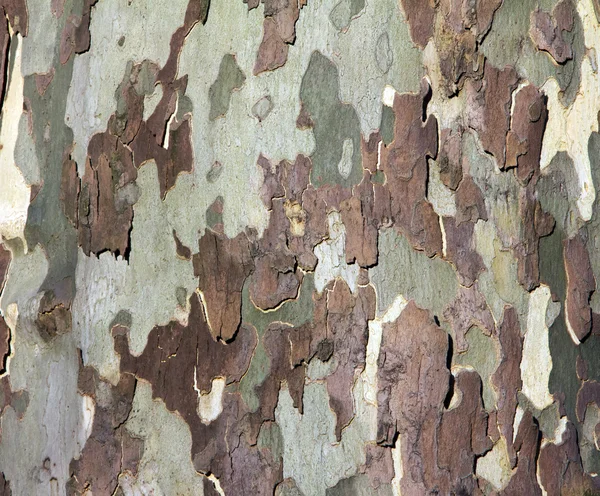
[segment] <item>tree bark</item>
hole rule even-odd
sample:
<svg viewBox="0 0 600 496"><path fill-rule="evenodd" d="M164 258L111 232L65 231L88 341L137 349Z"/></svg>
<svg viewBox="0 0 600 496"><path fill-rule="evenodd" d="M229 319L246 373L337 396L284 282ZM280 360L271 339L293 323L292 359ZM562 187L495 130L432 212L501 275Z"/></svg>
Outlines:
<svg viewBox="0 0 600 496"><path fill-rule="evenodd" d="M600 495L600 391L600 220L595 187L600 182L600 4L595 0L81 0L3 0L0 41L0 496L7 495L390 495Z"/></svg>

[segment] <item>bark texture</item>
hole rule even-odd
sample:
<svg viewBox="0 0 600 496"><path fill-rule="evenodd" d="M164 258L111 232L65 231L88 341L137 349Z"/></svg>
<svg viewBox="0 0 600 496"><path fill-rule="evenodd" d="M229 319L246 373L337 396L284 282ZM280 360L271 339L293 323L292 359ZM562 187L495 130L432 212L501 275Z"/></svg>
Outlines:
<svg viewBox="0 0 600 496"><path fill-rule="evenodd" d="M208 495L247 496L600 495L600 353L600 217L596 189L600 184L600 3L589 0L0 0L0 495Z"/></svg>

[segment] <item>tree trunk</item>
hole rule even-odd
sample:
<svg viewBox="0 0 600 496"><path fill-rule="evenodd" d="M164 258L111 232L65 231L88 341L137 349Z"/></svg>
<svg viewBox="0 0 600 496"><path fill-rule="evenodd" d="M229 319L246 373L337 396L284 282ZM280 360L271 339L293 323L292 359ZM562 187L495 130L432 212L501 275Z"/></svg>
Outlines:
<svg viewBox="0 0 600 496"><path fill-rule="evenodd" d="M600 301L595 291L600 275L600 220L595 187L600 181L600 3L591 0L4 0L0 37L0 495L307 495L600 495Z"/></svg>

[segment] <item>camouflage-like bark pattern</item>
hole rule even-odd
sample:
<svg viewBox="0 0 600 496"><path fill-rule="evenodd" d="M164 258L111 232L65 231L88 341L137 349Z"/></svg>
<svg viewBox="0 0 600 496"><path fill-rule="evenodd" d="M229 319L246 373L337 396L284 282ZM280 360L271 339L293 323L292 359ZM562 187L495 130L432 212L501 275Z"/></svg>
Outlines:
<svg viewBox="0 0 600 496"><path fill-rule="evenodd" d="M595 195L600 183L600 2L589 0L0 0L0 99L0 495L429 495L600 495L600 267L600 212Z"/></svg>

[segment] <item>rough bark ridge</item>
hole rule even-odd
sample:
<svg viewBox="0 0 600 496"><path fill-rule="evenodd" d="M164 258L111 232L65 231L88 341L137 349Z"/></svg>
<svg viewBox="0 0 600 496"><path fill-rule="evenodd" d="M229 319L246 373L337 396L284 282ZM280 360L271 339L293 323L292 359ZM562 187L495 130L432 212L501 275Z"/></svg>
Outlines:
<svg viewBox="0 0 600 496"><path fill-rule="evenodd" d="M0 371L0 495L266 495L289 496L404 495L600 495L600 277L600 218L595 189L600 180L600 3L589 0L0 0Z"/></svg>

